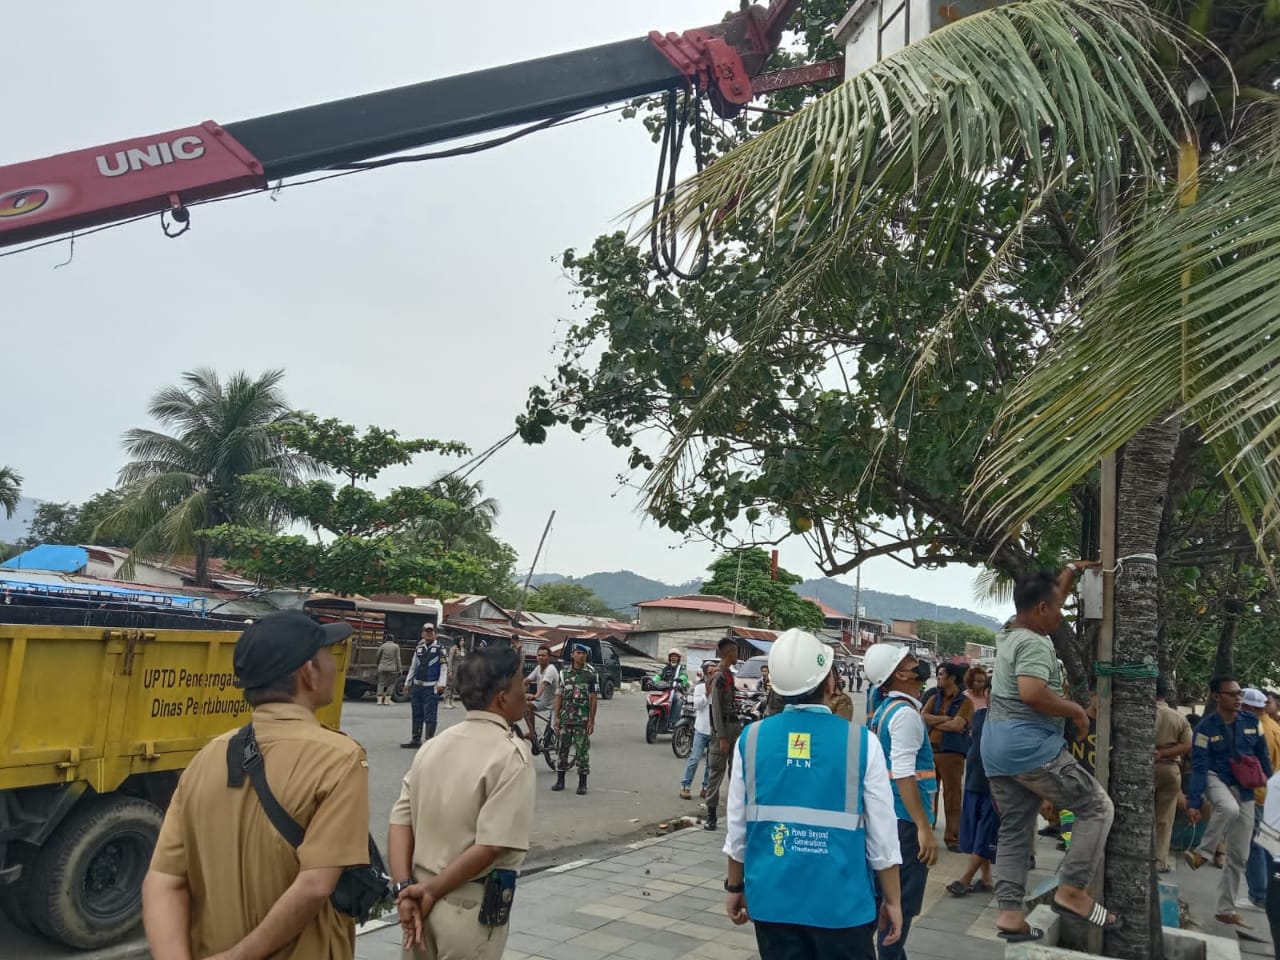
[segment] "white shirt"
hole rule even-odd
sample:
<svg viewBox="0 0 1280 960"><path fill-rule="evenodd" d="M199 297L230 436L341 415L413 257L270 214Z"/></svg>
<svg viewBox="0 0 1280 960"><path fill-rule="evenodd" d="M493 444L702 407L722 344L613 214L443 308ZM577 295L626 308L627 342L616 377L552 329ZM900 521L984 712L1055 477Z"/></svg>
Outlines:
<svg viewBox="0 0 1280 960"><path fill-rule="evenodd" d="M893 779L915 779L917 755L927 735L924 722L920 714L921 703L910 695L895 691L888 696L905 701L912 709L898 709L893 712L888 724L891 746L889 761L890 774Z"/></svg>
<svg viewBox="0 0 1280 960"><path fill-rule="evenodd" d="M549 706L555 695L559 682L559 673L554 665L550 664L545 668L535 667L526 678L526 682L531 682L537 685L535 689L535 695L541 691L543 682L547 684L546 690L542 693L542 697L534 702L545 706Z"/></svg>
<svg viewBox="0 0 1280 960"><path fill-rule="evenodd" d="M1262 825L1257 838L1258 844L1271 855L1274 861L1280 861L1280 770L1272 775L1267 784L1267 791L1262 814Z"/></svg>
<svg viewBox="0 0 1280 960"><path fill-rule="evenodd" d="M710 710L710 702L704 683L700 682L695 684L692 697L692 702L695 713L694 733L710 736L711 731Z"/></svg>
<svg viewBox="0 0 1280 960"><path fill-rule="evenodd" d="M882 748L876 737L869 735L866 740L865 771L862 786L867 859L873 870L883 870L902 862L891 784ZM744 862L746 844L745 787L743 764L734 762L731 775L727 803L727 832L723 852L737 862ZM806 704L787 708L831 713L827 706ZM860 735L861 727L851 725L851 735ZM856 778L857 771L851 771Z"/></svg>

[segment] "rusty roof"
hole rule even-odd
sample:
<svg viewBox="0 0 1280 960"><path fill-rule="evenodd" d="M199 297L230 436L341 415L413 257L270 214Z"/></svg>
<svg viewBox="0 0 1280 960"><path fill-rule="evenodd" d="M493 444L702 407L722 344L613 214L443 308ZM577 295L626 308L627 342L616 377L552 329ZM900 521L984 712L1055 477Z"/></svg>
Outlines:
<svg viewBox="0 0 1280 960"><path fill-rule="evenodd" d="M717 595L690 594L667 597L633 604L639 608L686 609L717 613L722 613L735 616L752 617L756 616L754 611L725 597Z"/></svg>

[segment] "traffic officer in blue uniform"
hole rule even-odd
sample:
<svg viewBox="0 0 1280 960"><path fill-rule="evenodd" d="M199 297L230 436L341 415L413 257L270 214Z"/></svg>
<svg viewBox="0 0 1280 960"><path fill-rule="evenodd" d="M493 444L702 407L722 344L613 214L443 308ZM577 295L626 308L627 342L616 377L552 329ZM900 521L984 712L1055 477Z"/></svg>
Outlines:
<svg viewBox="0 0 1280 960"><path fill-rule="evenodd" d="M894 944L902 927L899 882L900 854L890 781L882 746L865 730L833 714L825 704L837 688L831 649L811 634L795 629L784 632L770 649L769 664L773 691L786 701L782 712L749 725L736 743L727 804L727 912L736 925L754 921L760 960L876 960L875 931L878 917L883 943Z"/></svg>
<svg viewBox="0 0 1280 960"><path fill-rule="evenodd" d="M929 868L937 861L938 845L933 829L936 813L937 780L932 748L920 712L919 696L931 673L929 663L918 661L906 646L879 642L871 647L864 656L864 667L869 684L877 693L878 705L868 724L888 759L902 864L900 873L903 919L902 936L894 944L880 943L879 960L905 960L905 945L913 918L921 912Z"/></svg>
<svg viewBox="0 0 1280 960"><path fill-rule="evenodd" d="M427 741L435 735L438 723L438 712L440 700L447 687L448 679L447 655L443 646L437 638L434 625L429 623L424 625L409 669L407 683L410 692L412 723L412 733L410 741L402 743L400 747L415 749L422 745L424 730Z"/></svg>

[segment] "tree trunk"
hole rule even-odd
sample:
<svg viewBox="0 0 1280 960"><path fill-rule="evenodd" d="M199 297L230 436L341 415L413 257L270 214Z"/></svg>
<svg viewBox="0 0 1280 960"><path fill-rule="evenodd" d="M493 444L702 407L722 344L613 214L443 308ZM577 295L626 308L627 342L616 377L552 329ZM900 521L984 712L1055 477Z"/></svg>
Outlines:
<svg viewBox="0 0 1280 960"><path fill-rule="evenodd" d="M1159 960L1163 955L1153 849L1155 677L1113 677L1109 793L1115 805L1115 821L1107 843L1104 900L1109 908L1127 918L1124 929L1105 938L1104 954L1136 960ZM1122 475L1119 480L1116 541L1118 559L1156 552L1172 460L1178 438L1178 419L1161 419L1143 428L1125 445ZM1115 582L1115 630L1114 661L1117 666L1144 665L1154 669L1158 663L1158 576L1156 564L1130 558Z"/></svg>
<svg viewBox="0 0 1280 960"><path fill-rule="evenodd" d="M209 574L209 548L208 541L203 537L196 537L194 541L195 563L195 585L199 587L207 587L211 585Z"/></svg>

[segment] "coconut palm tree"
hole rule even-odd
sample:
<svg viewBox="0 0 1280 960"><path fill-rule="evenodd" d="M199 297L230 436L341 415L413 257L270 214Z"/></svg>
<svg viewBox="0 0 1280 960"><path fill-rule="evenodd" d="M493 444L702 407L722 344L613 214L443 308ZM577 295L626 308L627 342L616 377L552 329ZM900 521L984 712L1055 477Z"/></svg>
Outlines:
<svg viewBox="0 0 1280 960"><path fill-rule="evenodd" d="M962 246L971 258L972 280L921 345L899 403L885 408L884 418L908 431L911 387L924 376L947 376L949 335L975 297L1016 301L1018 277L1036 252L1026 241L1040 228L1063 235L1079 267L1050 313L1057 327L1041 346L1040 362L1012 393L991 432L972 495L994 529L1009 535L1074 484L1104 456L1122 448L1117 553L1133 557L1116 589L1116 662L1129 669L1115 680L1113 723L1127 731L1111 751L1111 788L1118 814L1109 845L1105 898L1129 918L1128 928L1105 942L1110 955L1159 957L1162 940L1152 934L1151 819L1152 695L1157 613L1156 568L1141 558L1155 550L1173 450L1182 424L1196 427L1210 443L1243 515L1261 545L1280 528L1280 166L1280 8L1263 0L1203 0L1194 4L1124 0L1018 0L965 17L896 52L715 163L677 192L675 217L688 225L710 214L761 220L793 258L794 270L774 294L739 357L783 335L796 309L842 295L843 266L886 247L919 249L922 271ZM676 491L703 424L695 412L672 444L650 481L649 494L658 503ZM1017 184L1015 204L994 210L984 204L995 181Z"/></svg>
<svg viewBox="0 0 1280 960"><path fill-rule="evenodd" d="M483 555L490 554L494 544L492 531L500 509L498 501L490 497L484 497L482 481L471 482L454 474L446 473L435 479L427 488L428 492L443 501L431 516L423 519L411 533L411 540L438 542L445 550L468 549Z"/></svg>
<svg viewBox="0 0 1280 960"><path fill-rule="evenodd" d="M0 466L0 506L4 509L6 518L11 518L16 510L21 497L22 476L10 466Z"/></svg>
<svg viewBox="0 0 1280 960"><path fill-rule="evenodd" d="M135 427L124 434L124 444L132 459L118 474L125 502L100 525L105 529L122 528L137 532L138 539L122 575L132 576L132 559L153 556L194 555L197 585L208 585L209 544L200 531L225 523L249 526L271 525L281 519L279 508L265 497L261 488L245 481L255 475L290 482L316 472L311 460L284 446L281 429L294 416L279 387L284 371L270 370L256 378L239 371L223 382L213 370L200 369L182 374L182 384L163 388L152 398L147 412L172 432Z"/></svg>

